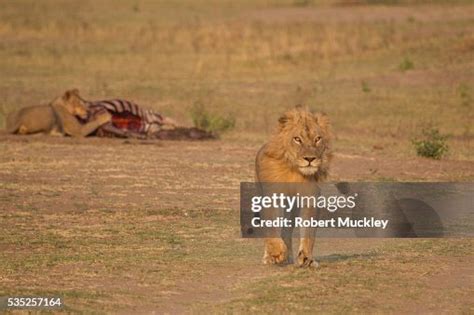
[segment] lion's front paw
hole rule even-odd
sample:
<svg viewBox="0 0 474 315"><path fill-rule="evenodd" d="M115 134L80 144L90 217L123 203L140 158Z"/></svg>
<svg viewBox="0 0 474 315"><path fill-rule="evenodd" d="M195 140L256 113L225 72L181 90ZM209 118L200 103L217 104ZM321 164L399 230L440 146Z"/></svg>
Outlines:
<svg viewBox="0 0 474 315"><path fill-rule="evenodd" d="M307 255L301 251L298 254L297 261L297 265L302 268L315 268L319 267L319 263L312 258L307 256Z"/></svg>
<svg viewBox="0 0 474 315"><path fill-rule="evenodd" d="M265 250L263 260L263 264L282 264L287 263L288 259L288 249L286 245L282 239L278 238L272 238L270 239L266 239L265 244Z"/></svg>
<svg viewBox="0 0 474 315"><path fill-rule="evenodd" d="M270 254L266 253L265 254L262 261L263 261L263 264L270 265L282 264L287 263L287 257L286 253L282 252L278 253L274 253Z"/></svg>

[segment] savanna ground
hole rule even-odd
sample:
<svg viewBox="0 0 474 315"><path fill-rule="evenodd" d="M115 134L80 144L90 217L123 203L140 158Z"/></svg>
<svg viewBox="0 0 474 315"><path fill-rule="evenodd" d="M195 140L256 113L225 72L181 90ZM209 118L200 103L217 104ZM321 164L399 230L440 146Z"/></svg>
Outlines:
<svg viewBox="0 0 474 315"><path fill-rule="evenodd" d="M145 104L190 125L192 109L198 104L212 115L235 118L235 127L216 142L165 142L110 139L0 136L0 295L62 295L68 311L164 313L197 312L243 312L406 313L474 313L474 241L467 239L400 240L322 239L317 241L316 254L321 266L318 270L303 270L292 267L266 267L261 265L262 241L242 239L239 234L239 182L252 180L254 154L270 134L281 111L296 104L305 104L330 115L337 135L331 180L414 181L472 181L474 177L473 137L474 75L474 5L468 1L262 1L107 1L0 1L0 116L20 107L46 102L70 87L78 87L86 99L121 97ZM426 127L433 127L448 136L449 153L439 161L417 157L411 142Z"/></svg>

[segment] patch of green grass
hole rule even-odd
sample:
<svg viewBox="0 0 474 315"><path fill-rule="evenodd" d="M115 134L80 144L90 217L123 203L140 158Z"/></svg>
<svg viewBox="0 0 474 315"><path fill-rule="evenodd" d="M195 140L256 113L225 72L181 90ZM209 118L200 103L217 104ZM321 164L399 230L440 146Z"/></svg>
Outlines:
<svg viewBox="0 0 474 315"><path fill-rule="evenodd" d="M234 116L230 114L223 116L209 112L202 103L197 102L191 107L190 113L194 126L217 134L233 129L235 126L236 120Z"/></svg>
<svg viewBox="0 0 474 315"><path fill-rule="evenodd" d="M366 81L362 81L361 84L361 88L364 93L369 93L371 90L367 82Z"/></svg>
<svg viewBox="0 0 474 315"><path fill-rule="evenodd" d="M449 148L446 142L447 136L441 134L438 129L434 128L431 128L422 130L422 137L418 139L413 139L412 143L415 148L417 155L428 158L439 159L448 152Z"/></svg>
<svg viewBox="0 0 474 315"><path fill-rule="evenodd" d="M461 105L465 107L470 107L472 103L473 99L471 90L469 86L467 84L463 83L464 84L460 84L458 88L458 93L461 100Z"/></svg>
<svg viewBox="0 0 474 315"><path fill-rule="evenodd" d="M410 58L406 57L401 61L401 63L399 65L399 69L403 72L414 69L414 63Z"/></svg>

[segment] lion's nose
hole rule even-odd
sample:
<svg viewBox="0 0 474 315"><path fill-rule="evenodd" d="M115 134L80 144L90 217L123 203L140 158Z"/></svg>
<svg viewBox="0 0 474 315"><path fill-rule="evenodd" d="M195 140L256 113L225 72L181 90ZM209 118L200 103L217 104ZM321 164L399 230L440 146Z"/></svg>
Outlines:
<svg viewBox="0 0 474 315"><path fill-rule="evenodd" d="M308 161L310 163L317 158L313 156L308 156L303 158Z"/></svg>

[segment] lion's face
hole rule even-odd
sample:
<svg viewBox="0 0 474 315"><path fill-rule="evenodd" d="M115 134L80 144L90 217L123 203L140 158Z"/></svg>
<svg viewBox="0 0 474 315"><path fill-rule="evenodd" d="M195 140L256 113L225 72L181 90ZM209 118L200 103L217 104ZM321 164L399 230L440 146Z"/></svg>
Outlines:
<svg viewBox="0 0 474 315"><path fill-rule="evenodd" d="M329 120L324 114L313 114L304 108L298 107L285 113L279 120L280 126L277 134L272 142L278 144L272 146L273 153L286 160L290 167L295 169L305 176L312 176L318 173L324 175L327 171L329 163L330 153L331 134Z"/></svg>
<svg viewBox="0 0 474 315"><path fill-rule="evenodd" d="M64 107L73 115L81 118L82 119L87 119L88 115L87 106L85 101L81 98L77 89L72 89L74 90L69 90L65 92L63 96L60 97L53 101L54 102Z"/></svg>

